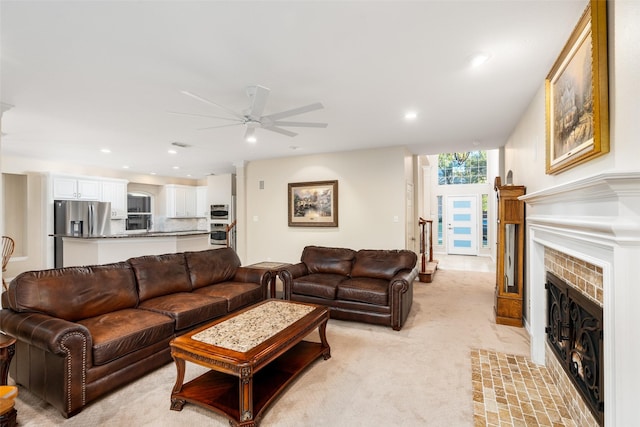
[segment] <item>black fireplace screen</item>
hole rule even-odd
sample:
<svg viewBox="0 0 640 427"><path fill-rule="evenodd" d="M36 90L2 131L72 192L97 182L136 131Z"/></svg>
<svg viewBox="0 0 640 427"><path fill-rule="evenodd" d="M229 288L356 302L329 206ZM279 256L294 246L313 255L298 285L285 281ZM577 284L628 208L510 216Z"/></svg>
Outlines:
<svg viewBox="0 0 640 427"><path fill-rule="evenodd" d="M550 272L547 272L547 325L546 332L548 341L555 354L560 361L565 371L579 391L590 410L601 426L604 422L603 355L603 333L602 308L574 289L567 283Z"/></svg>

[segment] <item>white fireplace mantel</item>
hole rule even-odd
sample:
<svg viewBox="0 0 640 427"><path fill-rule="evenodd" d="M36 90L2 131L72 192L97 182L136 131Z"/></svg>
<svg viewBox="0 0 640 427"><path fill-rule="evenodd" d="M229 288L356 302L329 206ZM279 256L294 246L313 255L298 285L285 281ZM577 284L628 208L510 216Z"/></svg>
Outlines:
<svg viewBox="0 0 640 427"><path fill-rule="evenodd" d="M636 421L636 388L640 381L640 371L636 366L640 356L640 285L637 278L640 271L640 171L617 172L612 170L545 189L520 197L527 205L526 219L527 229L527 255L526 270L529 309L526 324L531 336L531 357L534 362L544 365L545 347L546 305L544 251L548 247L589 262L603 269L604 368L605 410L605 425L633 425Z"/></svg>

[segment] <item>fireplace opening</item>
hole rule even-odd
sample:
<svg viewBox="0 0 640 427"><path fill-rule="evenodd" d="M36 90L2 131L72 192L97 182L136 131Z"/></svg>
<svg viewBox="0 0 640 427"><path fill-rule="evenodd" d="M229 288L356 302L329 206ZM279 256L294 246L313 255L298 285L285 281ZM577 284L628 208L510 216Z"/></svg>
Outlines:
<svg viewBox="0 0 640 427"><path fill-rule="evenodd" d="M601 426L604 424L603 333L602 308L597 304L589 299L569 284L552 273L548 271L546 275L547 303L547 326L545 330L550 347L585 402L590 411Z"/></svg>

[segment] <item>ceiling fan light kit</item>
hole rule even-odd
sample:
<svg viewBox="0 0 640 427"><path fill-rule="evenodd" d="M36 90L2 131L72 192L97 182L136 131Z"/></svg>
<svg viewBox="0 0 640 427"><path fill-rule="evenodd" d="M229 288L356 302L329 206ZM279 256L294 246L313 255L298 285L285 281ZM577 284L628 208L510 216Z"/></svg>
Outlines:
<svg viewBox="0 0 640 427"><path fill-rule="evenodd" d="M244 139L248 142L256 142L255 129L260 128L285 135L293 138L297 133L284 128L287 127L302 127L325 128L329 125L326 123L308 122L284 121L280 120L290 117L321 109L325 107L319 102L296 108L271 114L263 115L270 92L268 88L258 85L246 87L246 92L251 101L251 105L244 113L240 113L222 105L200 96L185 90L181 91L181 93L225 112L232 117L211 116L200 114L173 112L175 114L191 115L195 116L215 118L235 122L230 124L226 124L202 128L200 130L242 125L246 127Z"/></svg>

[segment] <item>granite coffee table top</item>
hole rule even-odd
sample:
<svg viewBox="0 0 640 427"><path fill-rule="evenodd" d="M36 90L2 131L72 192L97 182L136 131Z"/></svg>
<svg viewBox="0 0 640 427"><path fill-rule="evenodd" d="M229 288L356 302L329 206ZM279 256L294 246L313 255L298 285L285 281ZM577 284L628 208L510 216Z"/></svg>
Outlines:
<svg viewBox="0 0 640 427"><path fill-rule="evenodd" d="M206 329L193 335L191 339L219 347L245 353L275 335L300 319L316 308L312 306L298 304L280 300L272 300L260 305Z"/></svg>

